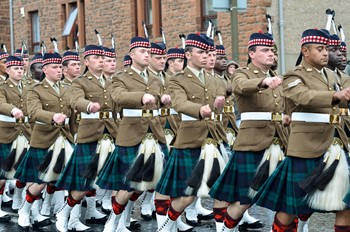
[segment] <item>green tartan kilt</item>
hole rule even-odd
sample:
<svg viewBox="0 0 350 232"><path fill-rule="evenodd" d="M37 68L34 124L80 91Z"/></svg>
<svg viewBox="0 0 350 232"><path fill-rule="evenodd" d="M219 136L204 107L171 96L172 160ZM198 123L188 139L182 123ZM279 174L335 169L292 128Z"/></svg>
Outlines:
<svg viewBox="0 0 350 232"><path fill-rule="evenodd" d="M253 200L256 204L275 211L282 211L291 214L309 214L316 211L309 207L305 197L308 194L299 187L298 183L306 178L318 164L318 163L323 161L323 156L317 158L309 159L287 156L259 190Z"/></svg>
<svg viewBox="0 0 350 232"><path fill-rule="evenodd" d="M93 189L93 181L96 179L88 180L82 176L85 172L87 167L96 151L97 142L93 142L91 143L84 143L78 144L74 147L74 151L59 178L56 183L56 187L71 191L71 190L84 191L88 191Z"/></svg>
<svg viewBox="0 0 350 232"><path fill-rule="evenodd" d="M257 169L263 157L265 150L257 152L253 152L233 151L228 163L225 168L223 172L217 180L211 189L209 193L210 196L215 199L232 203L238 201L242 204L251 204L251 200L248 195L249 195L249 187L255 175Z"/></svg>
<svg viewBox="0 0 350 232"><path fill-rule="evenodd" d="M3 162L8 156L10 154L12 143L7 143L9 144L0 144L0 166ZM3 174L5 171L1 169L0 174L0 179L6 179L6 178Z"/></svg>
<svg viewBox="0 0 350 232"><path fill-rule="evenodd" d="M41 163L45 158L45 156L48 152L48 149L45 149L30 147L26 154L25 155L22 161L19 165L16 172L14 177L24 183L28 182L32 182L40 184L44 183L43 181L39 179L39 172L38 168Z"/></svg>
<svg viewBox="0 0 350 232"><path fill-rule="evenodd" d="M125 147L116 145L115 149L111 155L107 159L99 174L96 184L98 186L102 189L115 190L117 191L122 190L129 191L129 192L134 190L130 187L129 182L125 180L125 176L137 156L140 144L133 146L129 147ZM168 159L168 150L166 144L160 144L163 152L165 161Z"/></svg>
<svg viewBox="0 0 350 232"><path fill-rule="evenodd" d="M156 191L164 195L168 195L172 197L177 197L186 196L185 191L188 186L186 185L186 181L190 176L194 167L197 163L201 152L201 147L193 149L179 149L173 148L170 153L170 156L162 175L160 180L156 188Z"/></svg>

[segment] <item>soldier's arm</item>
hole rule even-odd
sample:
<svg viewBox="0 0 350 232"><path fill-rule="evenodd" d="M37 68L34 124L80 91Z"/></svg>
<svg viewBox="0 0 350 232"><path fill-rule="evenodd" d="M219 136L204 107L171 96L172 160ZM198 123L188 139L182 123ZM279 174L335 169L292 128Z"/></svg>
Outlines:
<svg viewBox="0 0 350 232"><path fill-rule="evenodd" d="M33 87L33 88L29 90L27 100L27 107L29 114L34 121L38 121L42 122L46 124L52 124L53 120L54 112L47 111L43 109L43 104L46 104L40 100L39 94L35 91L36 87Z"/></svg>
<svg viewBox="0 0 350 232"><path fill-rule="evenodd" d="M234 93L242 95L250 95L255 93L262 89L266 89L265 88L260 86L263 79L257 78L255 78L249 79L247 74L243 71L241 70L237 70L233 78L232 82L232 86Z"/></svg>
<svg viewBox="0 0 350 232"><path fill-rule="evenodd" d="M85 92L81 84L82 78L79 78L79 81L78 79L74 81L73 82L71 88L71 99L70 103L71 107L79 112L83 112L88 113L88 105L93 102L86 99L85 98Z"/></svg>
<svg viewBox="0 0 350 232"><path fill-rule="evenodd" d="M12 116L12 114L11 113L14 108L17 108L13 105L8 103L7 96L6 92L4 88L4 86L3 84L0 88L0 114L3 114L8 116Z"/></svg>
<svg viewBox="0 0 350 232"><path fill-rule="evenodd" d="M181 85L181 84L176 78L172 78L170 81L169 86L169 91L172 98L172 104L175 110L180 113L183 113L192 117L200 119L200 109L202 106L202 104L196 103L188 100L187 95L184 89Z"/></svg>
<svg viewBox="0 0 350 232"><path fill-rule="evenodd" d="M296 74L292 73L287 73L284 77L283 84L283 90L286 98L292 100L297 105L299 105L317 108L326 108L334 106L333 97L335 91L327 91L313 90L308 88L304 83L302 77Z"/></svg>
<svg viewBox="0 0 350 232"><path fill-rule="evenodd" d="M113 78L111 96L113 101L117 103L121 108L142 108L142 98L145 93L146 92L129 92L129 91L123 79L124 78L118 77L120 78Z"/></svg>

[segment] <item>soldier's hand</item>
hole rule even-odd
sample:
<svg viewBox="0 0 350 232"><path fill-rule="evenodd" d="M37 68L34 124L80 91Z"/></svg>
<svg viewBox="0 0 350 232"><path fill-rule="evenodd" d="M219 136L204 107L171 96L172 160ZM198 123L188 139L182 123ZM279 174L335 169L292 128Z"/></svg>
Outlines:
<svg viewBox="0 0 350 232"><path fill-rule="evenodd" d="M261 83L261 86L265 86L265 87L267 86L268 88L275 89L282 84L282 79L278 77L267 77L269 78L265 78Z"/></svg>
<svg viewBox="0 0 350 232"><path fill-rule="evenodd" d="M56 124L61 125L62 125L67 117L65 114L59 113L55 113L53 117L53 120Z"/></svg>
<svg viewBox="0 0 350 232"><path fill-rule="evenodd" d="M347 88L346 88L340 91L336 92L333 96L333 101L339 100L342 101L349 101L350 99L350 87L349 87Z"/></svg>
<svg viewBox="0 0 350 232"><path fill-rule="evenodd" d="M231 96L233 91L232 88L231 84L230 86L229 84L226 89L226 96Z"/></svg>
<svg viewBox="0 0 350 232"><path fill-rule="evenodd" d="M217 96L214 102L214 104L213 104L215 109L217 109L221 110L223 107L225 103L225 97L223 96Z"/></svg>
<svg viewBox="0 0 350 232"><path fill-rule="evenodd" d="M171 96L167 94L163 94L161 97L161 101L164 105L168 105L171 104Z"/></svg>
<svg viewBox="0 0 350 232"><path fill-rule="evenodd" d="M203 106L200 108L200 114L202 118L205 118L210 117L212 111L211 110L211 109L208 104Z"/></svg>
<svg viewBox="0 0 350 232"><path fill-rule="evenodd" d="M284 113L283 117L282 122L284 126L289 126L290 122L291 124L291 119L289 115L285 115Z"/></svg>
<svg viewBox="0 0 350 232"><path fill-rule="evenodd" d="M18 109L19 108L14 108L12 111L12 115L17 119L19 119L23 117L24 117L22 110Z"/></svg>
<svg viewBox="0 0 350 232"><path fill-rule="evenodd" d="M145 93L142 98L142 103L145 105L151 105L156 103L156 99L153 95L146 93Z"/></svg>
<svg viewBox="0 0 350 232"><path fill-rule="evenodd" d="M94 113L98 112L100 109L100 104L98 102L94 102L92 103L91 103L89 108L89 112Z"/></svg>

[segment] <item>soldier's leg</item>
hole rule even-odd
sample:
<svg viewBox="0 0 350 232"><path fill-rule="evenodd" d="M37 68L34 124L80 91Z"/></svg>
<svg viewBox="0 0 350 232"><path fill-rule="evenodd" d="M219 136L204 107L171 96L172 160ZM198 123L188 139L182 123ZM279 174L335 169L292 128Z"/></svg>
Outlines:
<svg viewBox="0 0 350 232"><path fill-rule="evenodd" d="M10 215L7 213L1 210L1 207L2 199L5 187L5 180L0 180L0 223L4 223L10 221L11 219Z"/></svg>
<svg viewBox="0 0 350 232"><path fill-rule="evenodd" d="M334 227L334 231L337 232L350 231L350 210L344 210L336 213L336 219Z"/></svg>
<svg viewBox="0 0 350 232"><path fill-rule="evenodd" d="M272 232L282 232L287 231L296 232L297 230L297 226L298 220L296 216L297 215L286 214L288 213L282 212L277 212L275 216L273 225L272 226Z"/></svg>

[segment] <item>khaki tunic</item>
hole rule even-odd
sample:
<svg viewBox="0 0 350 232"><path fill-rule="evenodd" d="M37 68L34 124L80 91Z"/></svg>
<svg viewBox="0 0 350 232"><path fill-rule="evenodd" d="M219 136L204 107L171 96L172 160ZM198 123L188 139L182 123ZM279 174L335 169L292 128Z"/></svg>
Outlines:
<svg viewBox="0 0 350 232"><path fill-rule="evenodd" d="M236 70L232 83L233 91L237 101L238 108L241 113L248 112L263 112L284 113L284 97L281 86L275 89L265 88L258 87L266 75L264 73L251 63L245 68L240 68ZM282 122L257 120L242 120L237 137L233 146L233 149L237 151L260 151L267 148L272 142L274 137L278 136L281 140L284 147L287 147L287 140ZM270 76L275 76L274 72L270 70Z"/></svg>
<svg viewBox="0 0 350 232"><path fill-rule="evenodd" d="M333 96L335 92L334 88L334 84L336 81L333 74L326 70L326 74L328 81L327 83L320 73L308 63L303 60L300 65L295 68L295 70L289 72L284 76L283 87L286 100L286 110L291 113L294 112L304 112L330 114L339 114L339 105L332 103ZM344 144L348 143L347 138L343 130L339 124L304 122L292 121L287 155L296 157L307 158L314 158L322 156L330 146L336 131L338 132L340 138Z"/></svg>

